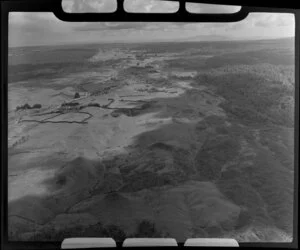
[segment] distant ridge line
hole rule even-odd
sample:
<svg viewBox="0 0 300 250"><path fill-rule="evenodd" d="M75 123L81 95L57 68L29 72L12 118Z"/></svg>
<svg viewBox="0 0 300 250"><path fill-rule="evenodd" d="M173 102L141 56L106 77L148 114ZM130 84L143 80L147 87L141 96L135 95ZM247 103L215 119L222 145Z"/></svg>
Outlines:
<svg viewBox="0 0 300 250"><path fill-rule="evenodd" d="M230 38L223 40L208 40L210 39L204 40L195 41L191 40L183 40L183 38L175 40L150 41L138 41L140 42L132 41L133 42L127 41L123 42L119 41L115 42L109 42L105 41L105 42L101 41L97 43L94 42L90 43L77 43L57 44L34 45L18 46L9 46L9 49L33 48L44 47L55 47L76 46L84 46L111 45L124 45L129 44L133 45L138 44L149 44L170 43L195 43L200 42L198 43L204 42L202 43L211 42L225 42L223 43L230 42L254 42L263 41L284 40L288 40L295 39L295 36L290 36L290 37L268 38L258 38L248 39L236 38L232 39ZM186 39L193 39L196 37L190 37Z"/></svg>

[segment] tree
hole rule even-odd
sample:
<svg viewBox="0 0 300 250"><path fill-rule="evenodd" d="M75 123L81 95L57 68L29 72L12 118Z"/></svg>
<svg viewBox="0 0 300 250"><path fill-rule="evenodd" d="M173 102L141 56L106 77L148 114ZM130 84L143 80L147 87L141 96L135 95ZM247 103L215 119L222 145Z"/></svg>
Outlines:
<svg viewBox="0 0 300 250"><path fill-rule="evenodd" d="M91 107L100 107L100 104L98 103L89 103L88 106Z"/></svg>
<svg viewBox="0 0 300 250"><path fill-rule="evenodd" d="M18 110L31 109L31 106L27 103L21 106L17 106L16 108L17 112Z"/></svg>
<svg viewBox="0 0 300 250"><path fill-rule="evenodd" d="M115 225L107 225L109 226L105 227L104 232L103 231L104 236L108 237L112 237L115 241L119 242L123 242L126 238L126 233L119 227Z"/></svg>
<svg viewBox="0 0 300 250"><path fill-rule="evenodd" d="M78 92L76 92L74 98L75 99L80 98L80 96Z"/></svg>
<svg viewBox="0 0 300 250"><path fill-rule="evenodd" d="M139 224L134 235L134 237L161 237L162 233L158 231L157 230L154 223L146 220L144 220L139 223Z"/></svg>
<svg viewBox="0 0 300 250"><path fill-rule="evenodd" d="M21 108L26 109L31 109L31 106L27 103Z"/></svg>
<svg viewBox="0 0 300 250"><path fill-rule="evenodd" d="M34 109L39 109L43 106L40 104L35 104L31 107Z"/></svg>

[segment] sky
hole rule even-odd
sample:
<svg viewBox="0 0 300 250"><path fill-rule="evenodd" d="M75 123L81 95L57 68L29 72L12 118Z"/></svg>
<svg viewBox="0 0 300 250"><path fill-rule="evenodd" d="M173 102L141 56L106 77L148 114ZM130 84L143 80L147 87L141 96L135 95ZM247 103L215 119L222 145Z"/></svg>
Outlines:
<svg viewBox="0 0 300 250"><path fill-rule="evenodd" d="M263 39L290 37L295 36L295 24L294 15L281 13L252 13L245 19L239 22L229 23L161 23L149 22L145 23L139 22L110 22L86 23L78 22L74 23L66 22L57 19L53 13L45 13L15 12L9 15L9 47L28 46L73 44L93 43L136 42L184 41L221 40L240 40ZM63 0L63 9L67 12L113 12L116 8L116 4L115 0ZM146 13L155 12L175 12L178 8L178 3L172 2L153 0L125 0L124 9L129 12L142 12ZM226 6L202 4L191 4L186 7L188 11L198 13L229 13L238 11L240 6Z"/></svg>

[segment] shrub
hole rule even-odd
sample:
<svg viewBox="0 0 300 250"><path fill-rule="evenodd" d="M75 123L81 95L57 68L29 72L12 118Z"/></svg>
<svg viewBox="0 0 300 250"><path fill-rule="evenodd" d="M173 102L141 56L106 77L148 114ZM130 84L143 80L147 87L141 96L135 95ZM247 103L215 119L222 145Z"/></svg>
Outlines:
<svg viewBox="0 0 300 250"><path fill-rule="evenodd" d="M253 218L253 216L248 209L243 208L240 213L238 219L237 223L235 227L237 228L235 229L239 229L248 225L252 222Z"/></svg>
<svg viewBox="0 0 300 250"><path fill-rule="evenodd" d="M122 114L121 113L115 110L112 112L111 111L111 116L114 117L118 117Z"/></svg>
<svg viewBox="0 0 300 250"><path fill-rule="evenodd" d="M53 229L55 228L51 228L45 229L36 233L29 238L29 241L61 241L66 238L73 237L82 237L82 236L83 231L82 228L77 226L77 227L67 229L57 230Z"/></svg>
<svg viewBox="0 0 300 250"><path fill-rule="evenodd" d="M31 107L34 109L39 109L43 106L40 104L35 104Z"/></svg>
<svg viewBox="0 0 300 250"><path fill-rule="evenodd" d="M17 112L18 110L31 109L31 106L27 103L22 106L17 106L16 108Z"/></svg>
<svg viewBox="0 0 300 250"><path fill-rule="evenodd" d="M63 229L57 230L53 228L48 228L40 231L36 233L30 237L29 238L30 241L61 241L65 238L74 237L111 237L115 239L117 241L123 241L126 237L125 233L119 228L117 226L111 225L110 225L106 228L103 227L101 223L98 223L87 227L77 226L70 228Z"/></svg>
<svg viewBox="0 0 300 250"><path fill-rule="evenodd" d="M116 242L122 242L128 237L164 237L164 235L156 230L154 223L146 220L142 220L138 226L136 231L133 235L127 236L126 234L119 226L111 224L104 227L101 223L98 223L87 227L77 226L70 228L63 229L59 230L55 230L54 228L48 228L40 231L29 237L29 241L61 241L65 238L70 237L109 237L113 238Z"/></svg>
<svg viewBox="0 0 300 250"><path fill-rule="evenodd" d="M31 109L31 107L27 102L23 107L23 109Z"/></svg>
<svg viewBox="0 0 300 250"><path fill-rule="evenodd" d="M93 107L100 107L100 104L98 103L90 103L86 106Z"/></svg>
<svg viewBox="0 0 300 250"><path fill-rule="evenodd" d="M124 231L122 229L115 225L108 225L104 230L104 236L108 237L112 237L115 241L120 242L124 241L126 239L126 235Z"/></svg>
<svg viewBox="0 0 300 250"><path fill-rule="evenodd" d="M140 222L133 237L153 237L151 238L157 237L161 237L162 235L162 233L156 230L154 223L146 220L144 220Z"/></svg>
<svg viewBox="0 0 300 250"><path fill-rule="evenodd" d="M59 176L57 180L56 179L56 184L59 186L64 186L66 184L67 180L66 176L62 175L64 176Z"/></svg>
<svg viewBox="0 0 300 250"><path fill-rule="evenodd" d="M77 102L72 102L68 103L65 103L61 104L61 107L68 106L77 106L80 104Z"/></svg>

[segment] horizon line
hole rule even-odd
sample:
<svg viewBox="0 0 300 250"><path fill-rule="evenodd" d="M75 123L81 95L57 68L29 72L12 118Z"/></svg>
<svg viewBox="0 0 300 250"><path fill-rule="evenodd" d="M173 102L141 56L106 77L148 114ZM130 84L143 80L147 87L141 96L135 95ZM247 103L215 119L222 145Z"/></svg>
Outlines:
<svg viewBox="0 0 300 250"><path fill-rule="evenodd" d="M208 40L190 41L186 40L186 41L180 39L176 40L146 41L112 41L86 42L72 43L50 44L31 45L11 46L8 45L9 50L11 48L37 47L64 46L89 45L92 45L103 44L107 45L112 44L110 45L117 44L137 44L158 43L194 43L215 42L241 42L254 41L252 42L259 41L265 41L272 40L289 39L294 38L295 40L295 35L292 36L282 37L257 38L252 39L250 38L236 38L232 39L214 40ZM193 37L189 37L185 39L193 39Z"/></svg>

